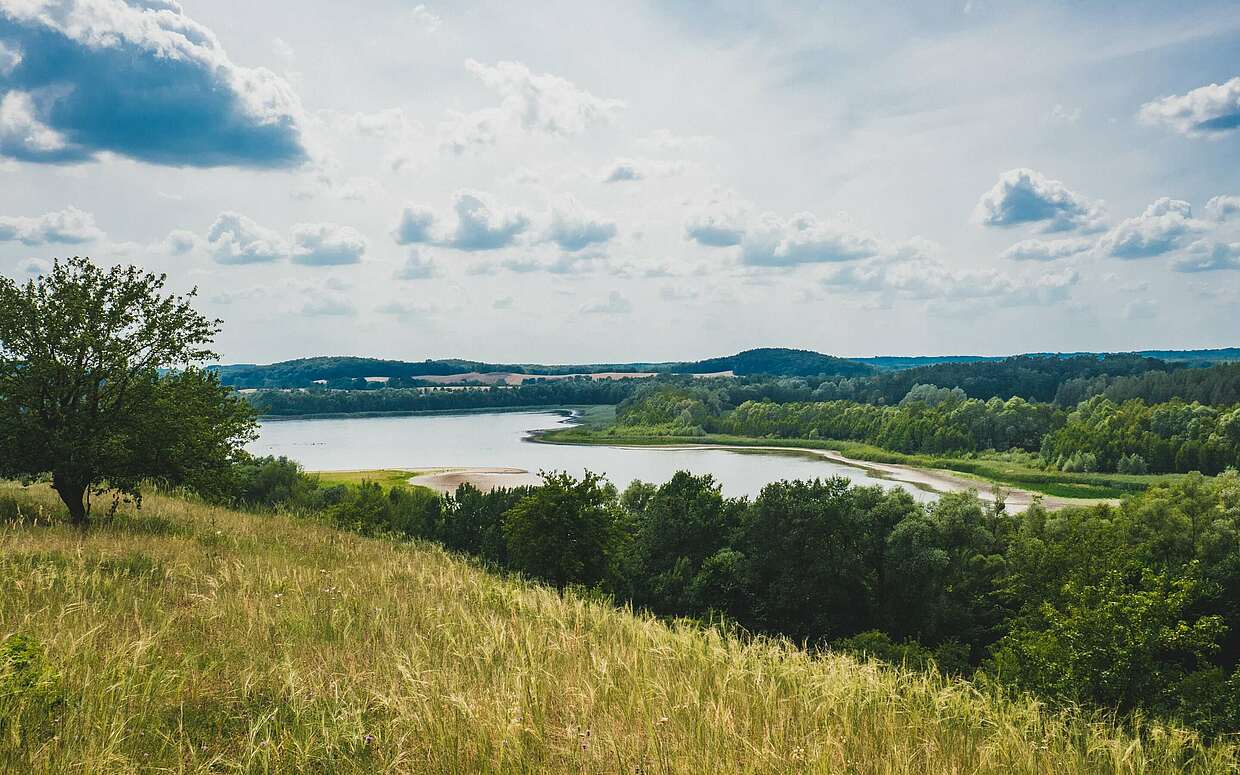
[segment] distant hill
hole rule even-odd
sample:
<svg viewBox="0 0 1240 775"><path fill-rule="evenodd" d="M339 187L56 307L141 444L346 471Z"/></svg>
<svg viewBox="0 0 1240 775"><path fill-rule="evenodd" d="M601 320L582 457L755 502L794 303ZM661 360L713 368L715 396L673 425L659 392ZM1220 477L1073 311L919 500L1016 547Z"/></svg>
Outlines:
<svg viewBox="0 0 1240 775"><path fill-rule="evenodd" d="M757 348L733 355L676 365L665 370L674 373L707 373L731 371L739 376L758 375L787 376L864 376L875 373L877 369L873 366L850 360L806 350L779 348Z"/></svg>
<svg viewBox="0 0 1240 775"><path fill-rule="evenodd" d="M288 388L309 386L321 381L338 384L369 377L399 378L403 379L473 373L506 373L550 376L614 372L627 373L705 374L730 371L737 375L860 377L886 372L941 365L1004 361L1006 356L945 355L941 356L878 356L858 358L843 358L807 350L784 348L757 348L731 355L692 361L575 364L549 365L545 364L495 363L458 359L407 361L344 356L311 357L269 364L236 364L214 367L224 384L239 388ZM1132 353L1035 353L1030 355L1069 358L1084 356L1137 355L1172 363L1196 366L1240 361L1240 348L1193 350L1149 350Z"/></svg>
<svg viewBox="0 0 1240 775"><path fill-rule="evenodd" d="M702 374L731 371L738 375L807 376L863 376L877 372L874 366L811 351L780 348L760 348L733 355L699 361L545 365L541 364L505 364L456 359L405 361L342 356L329 356L298 359L265 365L237 364L214 367L224 384L239 388L275 388L306 387L318 381L336 382L374 377L407 378L474 373L506 373L541 375L608 373L641 373Z"/></svg>

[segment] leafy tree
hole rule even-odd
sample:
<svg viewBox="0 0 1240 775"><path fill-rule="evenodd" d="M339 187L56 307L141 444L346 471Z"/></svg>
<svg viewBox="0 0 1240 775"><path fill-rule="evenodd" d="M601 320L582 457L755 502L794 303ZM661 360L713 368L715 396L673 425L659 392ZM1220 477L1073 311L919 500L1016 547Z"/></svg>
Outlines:
<svg viewBox="0 0 1240 775"><path fill-rule="evenodd" d="M209 349L221 322L205 318L190 306L194 291L184 296L163 294L165 276L146 273L135 267L99 268L88 259L57 260L48 274L20 285L0 277L0 476L34 478L51 474L52 485L66 505L73 523L85 527L89 518L89 496L108 492L138 498L142 481L190 485L206 491L218 487L255 428L252 411L220 385L216 376L195 366L217 356Z"/></svg>
<svg viewBox="0 0 1240 775"><path fill-rule="evenodd" d="M565 472L543 474L543 484L521 499L505 513L503 528L510 564L516 569L534 577L544 579L562 588L570 584L596 585L608 577L614 550L617 495L614 488L597 475L587 471L580 481Z"/></svg>

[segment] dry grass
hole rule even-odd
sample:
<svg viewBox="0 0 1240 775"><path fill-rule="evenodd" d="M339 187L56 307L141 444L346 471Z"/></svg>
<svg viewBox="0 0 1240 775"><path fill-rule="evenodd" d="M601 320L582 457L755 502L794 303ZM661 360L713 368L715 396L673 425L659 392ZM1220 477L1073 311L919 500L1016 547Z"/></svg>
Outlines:
<svg viewBox="0 0 1240 775"><path fill-rule="evenodd" d="M1137 736L1100 722L1047 713L1030 701L1005 701L966 684L837 657L815 658L780 641L745 642L690 626L675 626L488 573L433 548L370 540L290 518L249 515L158 497L87 535L31 518L56 509L48 491L0 485L0 637L23 632L45 646L54 692L0 690L0 771L26 773L197 772L622 773L974 773L1236 771L1237 749L1229 744L1202 745L1191 733L1148 726Z"/></svg>

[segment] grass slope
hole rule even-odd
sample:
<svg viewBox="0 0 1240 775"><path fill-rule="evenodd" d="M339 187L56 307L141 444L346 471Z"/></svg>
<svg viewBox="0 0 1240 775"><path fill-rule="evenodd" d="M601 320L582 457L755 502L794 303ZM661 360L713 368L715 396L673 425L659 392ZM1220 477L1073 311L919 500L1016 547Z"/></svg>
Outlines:
<svg viewBox="0 0 1240 775"><path fill-rule="evenodd" d="M1016 773L1235 771L1238 750L1231 744L1202 745L1191 733L1145 726L1138 736L1100 721L1047 713L1031 700L1006 700L970 685L834 656L814 657L780 640L745 641L689 625L671 625L568 594L494 575L434 548L357 537L306 520L239 513L158 496L85 535L47 520L57 509L49 490L0 484L0 640L18 632L40 645L47 657L0 660L0 771L30 773L178 772L621 773L981 772Z"/></svg>

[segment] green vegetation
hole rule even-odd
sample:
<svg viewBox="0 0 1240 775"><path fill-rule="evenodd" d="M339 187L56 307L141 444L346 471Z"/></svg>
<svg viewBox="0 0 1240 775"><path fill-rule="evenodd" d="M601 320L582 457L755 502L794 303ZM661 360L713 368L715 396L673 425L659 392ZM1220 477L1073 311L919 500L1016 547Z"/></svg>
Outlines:
<svg viewBox="0 0 1240 775"><path fill-rule="evenodd" d="M386 490L396 486L403 486L408 487L410 478L418 475L418 471L388 469L374 470L334 471L322 471L314 474L322 483L329 486L336 485L359 485L365 482L374 482Z"/></svg>
<svg viewBox="0 0 1240 775"><path fill-rule="evenodd" d="M574 591L561 592L488 573L430 546L343 534L314 520L245 513L152 495L86 534L50 522L57 498L44 487L23 490L0 488L0 588L0 632L5 634L0 660L0 770L35 773L76 771L405 772L854 772L1137 773L1234 771L1240 758L1235 745L1148 721L1131 728L1071 707L1058 712L995 687L867 662L839 653L812 654L779 639L737 637L726 630L632 614Z"/></svg>
<svg viewBox="0 0 1240 775"><path fill-rule="evenodd" d="M0 476L32 478L48 475L76 525L87 524L91 495L139 496L141 483L188 484L207 492L234 461L239 445L250 437L255 421L247 406L233 399L215 376L193 366L216 355L208 349L220 326L191 309L190 296L163 295L165 277L117 266L105 271L84 259L57 260L49 272L22 285L0 276Z"/></svg>

